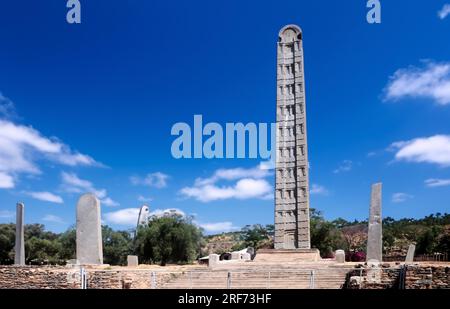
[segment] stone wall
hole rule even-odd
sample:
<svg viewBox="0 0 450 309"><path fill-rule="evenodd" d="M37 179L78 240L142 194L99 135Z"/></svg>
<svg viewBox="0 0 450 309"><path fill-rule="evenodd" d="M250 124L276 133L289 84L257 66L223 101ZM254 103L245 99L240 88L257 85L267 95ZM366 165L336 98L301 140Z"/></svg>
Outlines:
<svg viewBox="0 0 450 309"><path fill-rule="evenodd" d="M450 266L442 266L409 265L403 273L405 276L403 281L401 267L386 267L378 269L363 267L353 269L348 273L345 287L349 289L397 289L404 284L405 289L450 289ZM80 267L71 268L59 266L0 266L0 289L81 289ZM86 268L88 289L152 289L152 269L96 269ZM156 287L160 288L165 283L183 274L182 272L172 272L156 271Z"/></svg>
<svg viewBox="0 0 450 309"><path fill-rule="evenodd" d="M400 268L392 268L384 267L377 269L364 267L360 267L349 272L347 278L346 288L351 289L395 289L399 287L399 282Z"/></svg>
<svg viewBox="0 0 450 309"><path fill-rule="evenodd" d="M413 265L407 267L406 271L405 286L406 289L450 289L450 267L440 266L441 267L432 266L426 267L422 267Z"/></svg>
<svg viewBox="0 0 450 309"><path fill-rule="evenodd" d="M402 270L400 267L396 268L382 268L377 270L364 267L350 271L347 277L346 288L353 289L398 289L402 287L406 289L450 289L450 266L433 266L407 265L403 273L405 278L402 278ZM370 279L374 272L379 272L378 280L372 280Z"/></svg>
<svg viewBox="0 0 450 309"><path fill-rule="evenodd" d="M46 267L38 266L0 266L0 289L81 289L81 276L79 267L74 267L50 266ZM148 269L133 270L124 268L119 270L101 269L86 268L87 280L87 289L152 289L152 270ZM181 274L172 272L156 272L155 284L158 288L168 281Z"/></svg>
<svg viewBox="0 0 450 309"><path fill-rule="evenodd" d="M77 289L81 287L80 275L79 270L77 271L63 267L53 266L49 267L27 266L0 266L0 288L3 289Z"/></svg>

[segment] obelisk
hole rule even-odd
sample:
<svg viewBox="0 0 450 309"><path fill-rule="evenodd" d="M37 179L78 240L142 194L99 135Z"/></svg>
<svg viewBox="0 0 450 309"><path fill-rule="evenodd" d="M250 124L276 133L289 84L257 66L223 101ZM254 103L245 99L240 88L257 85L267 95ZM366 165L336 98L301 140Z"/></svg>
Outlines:
<svg viewBox="0 0 450 309"><path fill-rule="evenodd" d="M367 251L366 262L371 260L375 261L382 262L382 208L382 183L377 183L372 185L369 217L368 234L367 247Z"/></svg>
<svg viewBox="0 0 450 309"><path fill-rule="evenodd" d="M16 208L16 224L15 247L15 264L18 265L25 265L25 252L24 229L24 204L22 203L17 203Z"/></svg>
<svg viewBox="0 0 450 309"><path fill-rule="evenodd" d="M306 114L302 31L297 25L287 25L280 30L278 42L277 61L277 136L275 203L275 238L274 245L275 249L310 249L309 194L308 159Z"/></svg>

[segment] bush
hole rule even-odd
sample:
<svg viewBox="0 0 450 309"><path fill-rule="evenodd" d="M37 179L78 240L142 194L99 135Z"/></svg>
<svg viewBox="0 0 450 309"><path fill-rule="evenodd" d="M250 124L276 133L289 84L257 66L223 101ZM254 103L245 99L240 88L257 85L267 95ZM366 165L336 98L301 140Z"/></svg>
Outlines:
<svg viewBox="0 0 450 309"><path fill-rule="evenodd" d="M358 252L347 252L346 255L346 261L351 262L365 262L366 260L366 255L365 253L361 251L356 251Z"/></svg>

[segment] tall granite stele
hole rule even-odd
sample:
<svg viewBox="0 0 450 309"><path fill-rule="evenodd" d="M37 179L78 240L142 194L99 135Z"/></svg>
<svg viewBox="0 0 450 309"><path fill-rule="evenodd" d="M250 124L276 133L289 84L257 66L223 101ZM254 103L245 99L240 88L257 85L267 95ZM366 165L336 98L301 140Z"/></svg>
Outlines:
<svg viewBox="0 0 450 309"><path fill-rule="evenodd" d="M17 203L16 208L16 224L15 247L15 264L18 265L25 265L25 253L24 230L24 207L25 207L23 203Z"/></svg>
<svg viewBox="0 0 450 309"><path fill-rule="evenodd" d="M254 261L285 263L296 263L316 261L320 260L320 253L318 249L311 249L309 211L309 188L307 139L303 55L303 41L301 29L295 25L287 25L281 29L278 36L277 51L277 122L276 145L276 173L275 196L275 228L274 249L259 249Z"/></svg>
<svg viewBox="0 0 450 309"><path fill-rule="evenodd" d="M287 25L280 30L277 48L277 136L275 207L275 249L310 249L309 195L308 158L305 96L304 67L302 33L301 29L295 25Z"/></svg>
<svg viewBox="0 0 450 309"><path fill-rule="evenodd" d="M377 183L372 185L369 220L368 232L367 249L367 254L366 258L367 262L371 261L375 261L382 262L382 248L383 250L382 241L382 183Z"/></svg>
<svg viewBox="0 0 450 309"><path fill-rule="evenodd" d="M81 196L77 204L76 217L77 224L76 231L76 253L78 262L83 265L99 265L103 264L102 234L101 227L101 219L100 202L94 194L86 194Z"/></svg>

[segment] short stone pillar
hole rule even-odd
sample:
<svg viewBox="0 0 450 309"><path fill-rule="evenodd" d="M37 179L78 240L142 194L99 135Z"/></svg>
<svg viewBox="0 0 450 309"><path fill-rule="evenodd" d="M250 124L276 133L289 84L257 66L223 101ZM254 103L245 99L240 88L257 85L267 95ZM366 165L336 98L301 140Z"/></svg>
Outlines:
<svg viewBox="0 0 450 309"><path fill-rule="evenodd" d="M127 266L130 267L135 267L139 266L138 260L138 256L132 255L128 255L127 258Z"/></svg>
<svg viewBox="0 0 450 309"><path fill-rule="evenodd" d="M216 254L210 254L209 256L208 265L211 269L212 268L218 265L220 260L220 256Z"/></svg>
<svg viewBox="0 0 450 309"><path fill-rule="evenodd" d="M415 244L410 244L405 261L405 263L412 263L414 262L415 248L416 248Z"/></svg>
<svg viewBox="0 0 450 309"><path fill-rule="evenodd" d="M100 202L94 194L86 194L81 196L78 202L76 212L76 252L77 260L82 264L90 264L99 265L103 264L102 234L101 227L101 219Z"/></svg>
<svg viewBox="0 0 450 309"><path fill-rule="evenodd" d="M25 253L24 230L24 204L19 202L16 206L16 224L15 247L15 264L18 265L25 265Z"/></svg>
<svg viewBox="0 0 450 309"><path fill-rule="evenodd" d="M345 263L345 251L343 250L336 250L335 254L335 258L337 263Z"/></svg>

